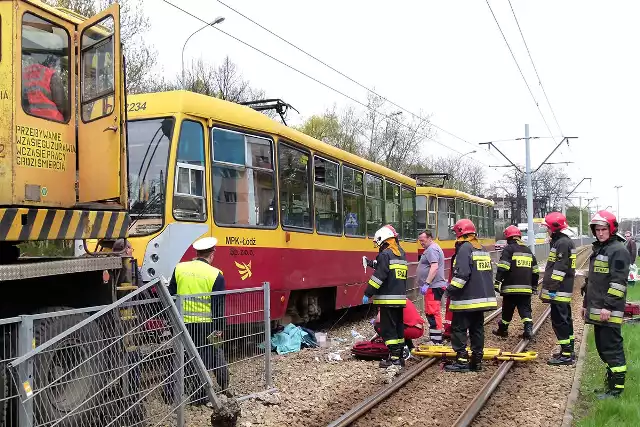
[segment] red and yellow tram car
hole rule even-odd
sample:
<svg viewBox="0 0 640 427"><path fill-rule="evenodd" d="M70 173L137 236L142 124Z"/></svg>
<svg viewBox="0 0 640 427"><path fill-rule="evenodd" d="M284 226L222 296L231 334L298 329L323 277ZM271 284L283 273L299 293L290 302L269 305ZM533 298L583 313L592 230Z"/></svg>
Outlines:
<svg viewBox="0 0 640 427"><path fill-rule="evenodd" d="M271 319L287 321L307 321L317 317L321 312L360 304L366 283L372 271L364 272L362 256L374 258L377 252L371 241L375 231L384 224L392 224L398 232L409 262L417 262L418 250L415 218L416 180L309 137L246 106L186 91L174 91L128 96L128 130L130 214L132 221L129 234L144 282L161 277L170 278L176 263L193 258L192 243L201 237L212 236L219 240L214 264L223 271L228 289L253 287L267 281L271 289ZM238 296L228 295L227 306L232 311Z"/></svg>

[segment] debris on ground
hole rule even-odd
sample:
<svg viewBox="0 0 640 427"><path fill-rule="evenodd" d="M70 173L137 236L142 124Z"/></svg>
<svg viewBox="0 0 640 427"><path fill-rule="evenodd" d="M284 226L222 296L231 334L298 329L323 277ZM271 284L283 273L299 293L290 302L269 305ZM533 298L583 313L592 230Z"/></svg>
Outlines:
<svg viewBox="0 0 640 427"><path fill-rule="evenodd" d="M304 347L313 348L318 346L314 332L309 329L289 324L284 327L282 331L278 332L272 336L271 343L272 351L274 350L279 354L285 354L294 352L298 352Z"/></svg>

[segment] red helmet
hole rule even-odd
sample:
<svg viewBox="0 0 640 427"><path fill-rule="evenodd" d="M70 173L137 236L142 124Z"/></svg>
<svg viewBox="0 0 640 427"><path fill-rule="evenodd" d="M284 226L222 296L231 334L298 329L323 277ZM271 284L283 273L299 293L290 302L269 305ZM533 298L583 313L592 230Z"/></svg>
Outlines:
<svg viewBox="0 0 640 427"><path fill-rule="evenodd" d="M452 229L455 233L457 238L467 234L476 233L476 228L472 221L468 219L462 219L455 223Z"/></svg>
<svg viewBox="0 0 640 427"><path fill-rule="evenodd" d="M511 225L505 229L504 232L504 237L507 239L514 237L522 237L522 233L518 227L514 225Z"/></svg>
<svg viewBox="0 0 640 427"><path fill-rule="evenodd" d="M618 227L618 223L614 214L605 210L601 210L596 213L592 218L589 224L593 234L595 235L595 225L607 226L611 235L617 232Z"/></svg>
<svg viewBox="0 0 640 427"><path fill-rule="evenodd" d="M551 212L545 216L545 223L546 227L554 233L568 228L566 217L562 213L558 212Z"/></svg>

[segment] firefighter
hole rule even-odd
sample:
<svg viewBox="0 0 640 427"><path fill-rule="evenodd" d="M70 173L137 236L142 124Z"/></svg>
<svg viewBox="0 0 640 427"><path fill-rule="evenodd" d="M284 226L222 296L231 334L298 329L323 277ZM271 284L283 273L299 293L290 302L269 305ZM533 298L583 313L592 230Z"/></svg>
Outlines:
<svg viewBox="0 0 640 427"><path fill-rule="evenodd" d="M378 305L380 309L380 334L389 349L389 358L381 361L379 367L384 368L392 366L404 367L404 360L402 355L405 342L404 335L404 327L403 310L406 304L406 283L408 267L404 251L396 239L397 235L391 226L383 226L374 234L374 245L380 249L375 261L367 261L367 265L376 269L369 281L362 300L363 304L367 304L373 296L373 304Z"/></svg>
<svg viewBox="0 0 640 427"><path fill-rule="evenodd" d="M494 286L496 291L502 295L502 317L498 324L498 328L492 332L497 336L508 337L508 328L516 308L523 323L523 338L530 339L532 335L533 322L532 318L531 299L533 292L537 292L539 269L535 256L523 241L521 232L516 226L512 225L504 229L504 236L508 244L503 248L500 260L497 265L497 271Z"/></svg>
<svg viewBox="0 0 640 427"><path fill-rule="evenodd" d="M545 269L540 297L543 303L551 303L551 319L554 332L557 338L557 342L560 346L560 351L552 355L547 364L552 365L571 365L575 361L573 324L571 309L571 301L575 274L576 252L575 246L569 235L570 233L566 218L561 212L551 212L545 216L545 225L551 238L549 254Z"/></svg>
<svg viewBox="0 0 640 427"><path fill-rule="evenodd" d="M224 328L224 295L220 295L208 297L191 297L192 294L198 294L216 292L225 290L225 281L222 271L212 266L217 243L217 239L213 237L207 237L198 240L192 244L197 256L191 261L181 262L176 266L169 284L169 292L173 295L185 295L182 304L182 311L183 319L205 365L208 370L213 369L217 382L222 390L227 390L229 383L228 368L224 358L224 352L215 342L220 339ZM199 394L195 403L204 403L204 393Z"/></svg>
<svg viewBox="0 0 640 427"><path fill-rule="evenodd" d="M484 341L484 311L497 309L497 302L493 287L493 273L490 255L484 249L476 237L476 229L472 221L465 219L460 219L453 227L456 237L452 279L446 290L450 296L449 309L452 313L451 334L451 341L453 349L456 353L456 361L452 364L445 366L446 371L460 372L477 371L481 370ZM467 330L469 334L472 353L470 364L466 347L467 337Z"/></svg>
<svg viewBox="0 0 640 427"><path fill-rule="evenodd" d="M598 396L599 400L618 396L624 391L625 377L627 370L621 330L626 302L626 285L630 262L630 256L624 244L624 238L618 234L618 223L615 216L607 211L598 211L589 223L593 234L597 240L593 244L593 251L590 257L589 273L581 292L584 296L583 305L583 316L586 322L594 325L594 334L596 347L601 359L606 365L606 379L604 388Z"/></svg>

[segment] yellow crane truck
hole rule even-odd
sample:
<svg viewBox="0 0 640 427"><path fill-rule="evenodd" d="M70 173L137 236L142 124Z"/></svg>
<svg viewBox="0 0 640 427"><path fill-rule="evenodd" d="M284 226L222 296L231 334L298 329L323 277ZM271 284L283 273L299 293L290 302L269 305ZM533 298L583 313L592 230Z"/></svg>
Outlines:
<svg viewBox="0 0 640 427"><path fill-rule="evenodd" d="M125 137L126 106L124 60L121 50L119 6L115 4L88 20L65 9L54 8L36 0L0 0L0 321L20 315L96 306L114 302L125 289L115 281L127 258L123 254L113 253L80 257L20 257L19 245L30 242L83 239L112 240L126 236L130 221L128 213L127 152ZM7 426L8 401L1 399L12 385L6 371L6 360L16 356L16 330L0 322L0 423ZM33 346L63 331L87 316L51 317L34 329Z"/></svg>

